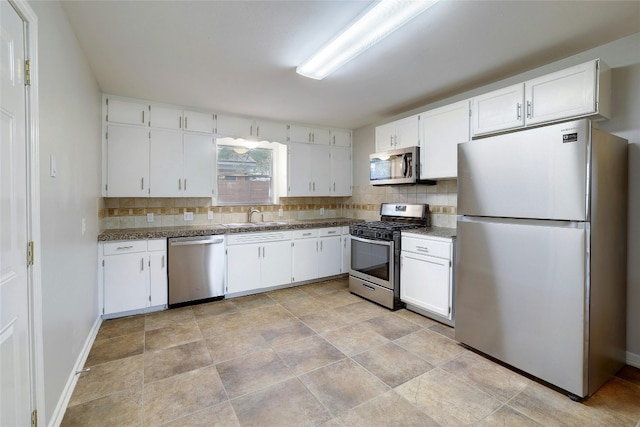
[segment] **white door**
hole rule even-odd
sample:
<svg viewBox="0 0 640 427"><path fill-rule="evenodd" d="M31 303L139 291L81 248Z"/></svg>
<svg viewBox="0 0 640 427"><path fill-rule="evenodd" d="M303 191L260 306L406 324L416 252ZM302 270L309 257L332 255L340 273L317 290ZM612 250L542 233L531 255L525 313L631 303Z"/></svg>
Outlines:
<svg viewBox="0 0 640 427"><path fill-rule="evenodd" d="M481 95L473 98L472 104L472 132L474 136L520 127L524 125L524 88L523 84L516 84L511 86Z"/></svg>
<svg viewBox="0 0 640 427"><path fill-rule="evenodd" d="M308 239L298 239L294 241L293 252L293 262L292 266L293 272L293 282L299 282L314 279L318 277L318 254L319 244L318 240L314 238Z"/></svg>
<svg viewBox="0 0 640 427"><path fill-rule="evenodd" d="M211 197L213 186L213 174L215 154L213 138L208 135L184 134L184 173L183 188L185 197Z"/></svg>
<svg viewBox="0 0 640 427"><path fill-rule="evenodd" d="M151 197L179 197L183 195L183 150L182 133L169 131L155 130L150 131L150 151L149 155L150 181L149 193Z"/></svg>
<svg viewBox="0 0 640 427"><path fill-rule="evenodd" d="M315 196L330 196L331 178L331 169L330 146L326 145L311 145L310 150L312 186L312 194Z"/></svg>
<svg viewBox="0 0 640 427"><path fill-rule="evenodd" d="M306 196L312 194L312 188L310 162L311 162L311 144L289 143L287 148L288 150L288 196Z"/></svg>
<svg viewBox="0 0 640 427"><path fill-rule="evenodd" d="M149 131L145 128L139 128L115 125L108 125L107 130L107 197L149 197Z"/></svg>
<svg viewBox="0 0 640 427"><path fill-rule="evenodd" d="M380 152L386 150L393 149L395 145L396 127L396 122L393 122L382 125L375 127L375 146L376 152Z"/></svg>
<svg viewBox="0 0 640 427"><path fill-rule="evenodd" d="M447 318L451 319L451 304L450 271L449 260L405 252L401 253L401 300L435 313Z"/></svg>
<svg viewBox="0 0 640 427"><path fill-rule="evenodd" d="M31 395L29 313L27 250L27 162L25 124L26 98L23 73L25 56L23 30L23 21L8 2L0 2L1 29L0 34L1 75L0 132L0 329L0 426L30 425Z"/></svg>
<svg viewBox="0 0 640 427"><path fill-rule="evenodd" d="M133 310L141 309L148 306L148 297L149 293L148 286L149 281L148 268L149 261L145 252L139 252L105 257L104 262L104 314L118 313Z"/></svg>
<svg viewBox="0 0 640 427"><path fill-rule="evenodd" d="M107 117L107 121L111 123L118 123L135 125L146 126L148 123L149 116L147 104L140 102L119 100L117 99L108 99Z"/></svg>
<svg viewBox="0 0 640 427"><path fill-rule="evenodd" d="M262 248L261 273L261 283L263 287L267 287L291 283L292 259L292 254L291 241L283 241L281 242L263 243Z"/></svg>
<svg viewBox="0 0 640 427"><path fill-rule="evenodd" d="M184 110L184 125L183 129L189 131L207 133L213 133L214 125L213 115L211 114Z"/></svg>
<svg viewBox="0 0 640 427"><path fill-rule="evenodd" d="M341 266L342 266L341 235L336 235L338 236L324 237L319 239L320 248L319 248L318 271L319 277L325 277L340 274Z"/></svg>
<svg viewBox="0 0 640 427"><path fill-rule="evenodd" d="M420 119L419 115L415 115L396 121L396 132L395 149L419 145L419 123Z"/></svg>
<svg viewBox="0 0 640 427"><path fill-rule="evenodd" d="M261 254L262 246L258 244L241 244L239 245L232 245L227 247L227 293L229 294L261 288L261 276L260 263L262 256Z"/></svg>
<svg viewBox="0 0 640 427"><path fill-rule="evenodd" d="M150 111L150 120L149 118L150 127L155 128L160 128L177 130L181 130L183 127L183 117L182 110L174 108L152 105Z"/></svg>
<svg viewBox="0 0 640 427"><path fill-rule="evenodd" d="M331 196L350 196L352 193L351 187L352 181L352 173L351 152L350 148L335 147L331 146L331 177L332 181L331 186Z"/></svg>

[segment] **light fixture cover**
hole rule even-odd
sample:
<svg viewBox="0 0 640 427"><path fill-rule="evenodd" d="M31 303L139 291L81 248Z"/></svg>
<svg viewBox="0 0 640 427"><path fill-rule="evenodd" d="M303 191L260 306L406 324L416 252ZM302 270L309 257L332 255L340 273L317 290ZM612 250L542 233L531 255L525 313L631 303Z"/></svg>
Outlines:
<svg viewBox="0 0 640 427"><path fill-rule="evenodd" d="M296 69L297 73L310 78L320 80L360 54L396 30L433 5L438 0L381 0L368 9L346 29L338 35Z"/></svg>

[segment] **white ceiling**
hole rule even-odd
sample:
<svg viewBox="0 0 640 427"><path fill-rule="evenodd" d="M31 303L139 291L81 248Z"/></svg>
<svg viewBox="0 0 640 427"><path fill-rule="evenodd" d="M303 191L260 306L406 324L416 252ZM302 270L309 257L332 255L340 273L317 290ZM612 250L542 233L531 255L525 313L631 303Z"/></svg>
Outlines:
<svg viewBox="0 0 640 427"><path fill-rule="evenodd" d="M465 1L443 0L403 28L322 81L311 80L295 74L295 68L369 6L369 1L65 1L62 5L83 48L102 91L106 93L193 107L220 112L336 127L356 128L402 112L572 55L640 31L640 1Z"/></svg>

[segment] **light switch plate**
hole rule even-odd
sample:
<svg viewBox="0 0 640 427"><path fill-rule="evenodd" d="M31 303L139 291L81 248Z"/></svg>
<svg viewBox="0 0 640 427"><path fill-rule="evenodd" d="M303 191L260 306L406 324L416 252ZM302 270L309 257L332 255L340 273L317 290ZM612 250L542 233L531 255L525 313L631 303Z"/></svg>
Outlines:
<svg viewBox="0 0 640 427"><path fill-rule="evenodd" d="M54 155L50 155L50 176L52 177L56 177L57 175L57 163L56 156Z"/></svg>

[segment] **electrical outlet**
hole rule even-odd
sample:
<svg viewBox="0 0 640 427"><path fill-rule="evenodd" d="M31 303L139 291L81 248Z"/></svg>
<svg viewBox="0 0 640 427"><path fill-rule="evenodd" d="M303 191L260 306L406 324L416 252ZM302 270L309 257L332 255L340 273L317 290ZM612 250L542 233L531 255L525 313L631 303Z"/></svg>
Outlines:
<svg viewBox="0 0 640 427"><path fill-rule="evenodd" d="M212 220L214 219L213 215L213 211L208 211L207 216L208 220Z"/></svg>
<svg viewBox="0 0 640 427"><path fill-rule="evenodd" d="M150 223L154 222L154 213L147 213L147 222Z"/></svg>
<svg viewBox="0 0 640 427"><path fill-rule="evenodd" d="M278 212L278 216L281 217L283 217L284 213L283 214L283 209L281 208L279 208Z"/></svg>
<svg viewBox="0 0 640 427"><path fill-rule="evenodd" d="M184 212L184 221L192 221L193 219L193 212Z"/></svg>
<svg viewBox="0 0 640 427"><path fill-rule="evenodd" d="M322 217L325 213L325 209L324 208L320 208L320 214Z"/></svg>

